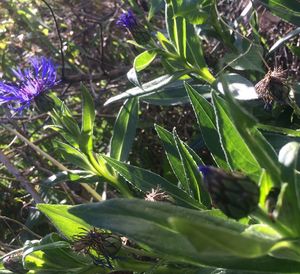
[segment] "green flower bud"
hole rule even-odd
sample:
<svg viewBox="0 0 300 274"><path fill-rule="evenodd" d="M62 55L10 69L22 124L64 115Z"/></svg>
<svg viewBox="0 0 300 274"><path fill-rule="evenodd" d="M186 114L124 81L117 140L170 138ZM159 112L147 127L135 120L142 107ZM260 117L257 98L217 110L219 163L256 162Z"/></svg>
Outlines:
<svg viewBox="0 0 300 274"><path fill-rule="evenodd" d="M217 168L210 166L200 166L199 170L203 173L204 183L211 197L212 203L215 207L219 208L223 213L229 217L236 219L239 219L247 216L251 213L257 208L259 200L259 187L249 178L239 173L229 173Z"/></svg>
<svg viewBox="0 0 300 274"><path fill-rule="evenodd" d="M45 94L41 94L35 98L35 104L39 113L44 113L53 110L53 109L55 106L55 104L52 98Z"/></svg>
<svg viewBox="0 0 300 274"><path fill-rule="evenodd" d="M23 268L22 259L22 254L14 254L4 258L3 263L3 267L4 265L5 269L12 271L12 273L17 273L21 274L29 272Z"/></svg>
<svg viewBox="0 0 300 274"><path fill-rule="evenodd" d="M114 234L107 233L103 233L102 235L103 245L103 253L106 253L103 255L109 256L113 256L120 250L122 246L122 242L120 237Z"/></svg>

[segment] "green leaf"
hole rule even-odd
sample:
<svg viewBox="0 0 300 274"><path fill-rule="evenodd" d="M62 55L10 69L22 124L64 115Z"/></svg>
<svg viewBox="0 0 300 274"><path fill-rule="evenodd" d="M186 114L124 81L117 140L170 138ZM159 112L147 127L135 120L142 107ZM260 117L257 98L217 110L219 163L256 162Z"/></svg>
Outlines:
<svg viewBox="0 0 300 274"><path fill-rule="evenodd" d="M227 53L222 60L224 62L234 69L237 70L242 71L247 70L258 71L264 73L264 70L262 64L262 56L261 58L259 57L263 55L263 50L261 46L257 45L252 42L250 43L247 39L243 39L240 44L241 45L236 45L236 50L232 52Z"/></svg>
<svg viewBox="0 0 300 274"><path fill-rule="evenodd" d="M177 105L182 105L187 103L190 102L190 101L183 83L183 81L176 81L160 89L156 90L156 91L140 97L140 100L150 104L162 106ZM208 85L197 84L192 86L197 90L198 94L199 93L208 98L210 97L211 86L209 85Z"/></svg>
<svg viewBox="0 0 300 274"><path fill-rule="evenodd" d="M137 73L141 71L150 65L155 58L157 54L157 52L153 50L148 50L143 52L136 57L134 61L134 65L133 65Z"/></svg>
<svg viewBox="0 0 300 274"><path fill-rule="evenodd" d="M177 51L178 55L185 59L186 55L186 22L185 18L177 16L176 17L175 11L175 7L172 0L166 0L166 8L165 13L167 26L167 30L169 35L169 37Z"/></svg>
<svg viewBox="0 0 300 274"><path fill-rule="evenodd" d="M85 86L82 83L81 87L82 101L82 123L80 141L80 146L81 150L87 154L93 149L93 131L95 116L95 109L93 99Z"/></svg>
<svg viewBox="0 0 300 274"><path fill-rule="evenodd" d="M68 160L68 162L73 164L87 171L89 171L94 174L98 174L98 173L90 163L90 162L86 155L80 151L73 147L67 144L60 142L58 142L59 147L60 151L64 157Z"/></svg>
<svg viewBox="0 0 300 274"><path fill-rule="evenodd" d="M266 170L271 177L273 186L280 186L280 169L277 162L277 155L272 146L267 141L257 128L258 125L256 119L251 115L244 109L238 103L233 97L228 88L226 81L221 80L229 108L228 109L231 114L231 118L237 129L251 151L259 165Z"/></svg>
<svg viewBox="0 0 300 274"><path fill-rule="evenodd" d="M298 172L300 170L299 159L299 154L300 144L297 142L291 142L282 147L279 153L278 159L282 166L282 178L283 182L287 182L285 189L281 194L280 202L278 208L279 214L277 219L287 226L287 227L293 231L296 236L300 236L300 222L299 218L300 212L300 178Z"/></svg>
<svg viewBox="0 0 300 274"><path fill-rule="evenodd" d="M114 159L122 161L126 161L128 157L132 144L134 140L138 119L139 102L137 96L127 100L122 107L119 112L117 119L115 123L113 134L110 147L111 148L110 155Z"/></svg>
<svg viewBox="0 0 300 274"><path fill-rule="evenodd" d="M61 231L65 230L66 220L82 219L91 226L107 229L125 236L141 244L168 261L181 262L192 265L201 266L205 265L235 270L262 271L273 273L283 272L292 273L300 271L300 263L295 261L279 259L265 255L269 251L268 247L271 247L278 242L277 238L271 239L269 234L265 236L258 233L245 232L248 227L231 220L227 220L209 215L210 211L198 211L171 205L166 203L157 203L134 199L114 199L100 203L96 203L74 206L39 204L38 207ZM204 241L201 248L201 239ZM215 237L218 241L211 239Z"/></svg>
<svg viewBox="0 0 300 274"><path fill-rule="evenodd" d="M160 43L163 48L168 52L175 53L176 51L176 50L172 43L167 39L163 33L159 32L157 32L156 37Z"/></svg>
<svg viewBox="0 0 300 274"><path fill-rule="evenodd" d="M184 1L177 1L177 5L176 14L177 15L184 17L191 23L196 25L200 25L204 24L209 17L210 16L209 11L211 3L212 4L210 0L197 0L199 1L193 0L186 0Z"/></svg>
<svg viewBox="0 0 300 274"><path fill-rule="evenodd" d="M210 202L210 199L204 187L203 180L202 182L202 177L198 169L198 167L192 156L189 152L185 145L179 138L175 130L173 132L173 137L175 141L180 157L187 183L187 191L189 191L195 199L204 204L209 206ZM202 188L200 191L200 187Z"/></svg>
<svg viewBox="0 0 300 274"><path fill-rule="evenodd" d="M268 55L275 51L285 44L292 38L300 34L300 29L299 27L294 30L291 31L285 35L281 38L276 41L270 49L268 53Z"/></svg>
<svg viewBox="0 0 300 274"><path fill-rule="evenodd" d="M180 71L171 75L164 75L157 78L142 85L142 88L138 87L132 88L126 91L107 100L104 105L106 106L107 105L120 100L124 100L129 98L132 97L145 95L154 91L168 84L173 82L179 78L189 72L186 71Z"/></svg>
<svg viewBox="0 0 300 274"><path fill-rule="evenodd" d="M70 111L66 105L61 101L59 99L60 105L60 109L54 109L51 113L51 117L54 124L54 126L55 130L59 131L66 140L68 142L73 145L78 145L80 140L81 132L77 122L73 117Z"/></svg>
<svg viewBox="0 0 300 274"><path fill-rule="evenodd" d="M285 20L297 26L300 26L300 4L298 1L282 0L258 0L258 2L262 4L271 10L271 12Z"/></svg>
<svg viewBox="0 0 300 274"><path fill-rule="evenodd" d="M108 157L104 156L103 157L112 168L123 177L130 183L139 190L145 193L150 191L154 188L155 190L158 186L165 192L170 195L180 204L189 207L197 208L199 209L205 207L193 199L186 193L182 190L159 175L147 170L138 167L123 163Z"/></svg>
<svg viewBox="0 0 300 274"><path fill-rule="evenodd" d="M245 141L240 134L233 122L232 117L228 115L224 101L219 98L213 93L212 99L217 119L217 126L223 150L230 165L233 170L239 170L243 172L253 179L258 183L260 176L261 172L261 168L255 157Z"/></svg>
<svg viewBox="0 0 300 274"><path fill-rule="evenodd" d="M170 222L179 232L187 238L200 255L209 257L207 259L213 254L214 258L220 260L227 258L234 257L255 258L267 254L270 249L273 245L274 241L258 237L254 234L250 235L243 235L240 231L226 228L208 222L206 223L200 223L199 220L189 220L181 218L176 218L170 217Z"/></svg>
<svg viewBox="0 0 300 274"><path fill-rule="evenodd" d="M186 25L188 36L187 34L186 40L187 46L187 50L186 58L188 62L194 66L201 77L209 83L210 83L214 82L215 78L214 77L210 72L207 66L202 49L202 44L199 37L196 33L193 25L187 23L187 27Z"/></svg>
<svg viewBox="0 0 300 274"><path fill-rule="evenodd" d="M163 143L164 149L169 162L172 169L175 175L176 176L183 187L187 186L187 179L184 172L184 168L181 162L180 155L176 147L176 143L173 137L172 133L157 125L155 125L155 128L159 137Z"/></svg>
<svg viewBox="0 0 300 274"><path fill-rule="evenodd" d="M48 235L39 242L38 243L28 244L23 253L24 267L29 270L34 271L38 273L80 273L81 268L85 268L87 266L92 264L91 258L78 255L72 251L70 247L70 243L64 241L61 237L53 233ZM108 273L104 271L100 273Z"/></svg>
<svg viewBox="0 0 300 274"><path fill-rule="evenodd" d="M250 81L238 74L234 73L230 73L222 75L222 79L227 82L228 89L229 91L235 99L240 100L253 100L258 99L258 95L257 94L254 86ZM217 85L219 91L223 94L225 94L222 83L223 82L218 79L217 78L216 87Z"/></svg>
<svg viewBox="0 0 300 274"><path fill-rule="evenodd" d="M142 89L143 89L142 85L140 81L139 75L138 75L136 70L134 67L132 68L128 71L127 76L128 80L137 87L141 88Z"/></svg>
<svg viewBox="0 0 300 274"><path fill-rule="evenodd" d="M152 19L156 12L160 11L162 7L163 1L164 0L151 0L150 3L150 7L147 19L148 19L149 22Z"/></svg>
<svg viewBox="0 0 300 274"><path fill-rule="evenodd" d="M214 159L218 166L222 168L227 169L228 167L224 153L222 148L217 130L216 122L215 120L215 116L212 105L203 97L191 86L185 82L185 86L191 102L199 125L205 142Z"/></svg>

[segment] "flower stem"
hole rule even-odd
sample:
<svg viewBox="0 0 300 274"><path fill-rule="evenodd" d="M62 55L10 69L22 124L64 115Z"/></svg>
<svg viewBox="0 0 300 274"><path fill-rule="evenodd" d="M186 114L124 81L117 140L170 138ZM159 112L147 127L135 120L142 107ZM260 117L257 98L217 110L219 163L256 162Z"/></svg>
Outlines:
<svg viewBox="0 0 300 274"><path fill-rule="evenodd" d="M124 197L128 198L132 198L133 196L129 188L124 184L118 180L118 177L110 172L107 167L106 164L105 160L101 157L99 158L100 164L99 163L96 159L92 152L91 151L88 155L88 157L91 163L98 173L98 175L103 177L107 180L119 190Z"/></svg>
<svg viewBox="0 0 300 274"><path fill-rule="evenodd" d="M279 222L275 220L274 222L260 207L256 207L258 208L250 215L262 223L263 223L269 226L282 236L285 237L292 237L294 236L292 232L287 228Z"/></svg>

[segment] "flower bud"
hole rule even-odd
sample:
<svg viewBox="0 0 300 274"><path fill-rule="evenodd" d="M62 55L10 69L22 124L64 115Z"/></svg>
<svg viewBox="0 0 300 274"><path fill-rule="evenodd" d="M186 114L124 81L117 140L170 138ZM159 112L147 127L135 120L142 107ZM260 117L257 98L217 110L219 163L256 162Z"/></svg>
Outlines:
<svg viewBox="0 0 300 274"><path fill-rule="evenodd" d="M4 258L3 263L3 267L4 265L5 269L12 271L12 273L17 273L21 274L23 273L27 273L27 269L26 271L23 267L22 260L22 254L14 254Z"/></svg>
<svg viewBox="0 0 300 274"><path fill-rule="evenodd" d="M211 197L212 202L214 206L218 208L227 216L235 219L239 219L247 216L251 213L257 208L259 200L259 187L249 178L239 173L228 173L221 169L210 166L200 166L199 170L203 173L204 183Z"/></svg>
<svg viewBox="0 0 300 274"><path fill-rule="evenodd" d="M121 15L117 21L116 24L127 29L131 34L137 43L141 45L145 45L151 40L151 36L149 32L142 26L138 23L135 16L131 10L129 10L129 11L122 14Z"/></svg>
<svg viewBox="0 0 300 274"><path fill-rule="evenodd" d="M39 113L44 113L50 111L52 111L55 106L55 104L52 98L45 94L41 94L35 98L35 104Z"/></svg>

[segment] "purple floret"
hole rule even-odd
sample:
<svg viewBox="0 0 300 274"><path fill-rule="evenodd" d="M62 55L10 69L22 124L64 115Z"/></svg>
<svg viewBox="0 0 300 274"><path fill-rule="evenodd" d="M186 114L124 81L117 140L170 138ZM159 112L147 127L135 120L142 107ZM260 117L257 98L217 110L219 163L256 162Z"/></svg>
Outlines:
<svg viewBox="0 0 300 274"><path fill-rule="evenodd" d="M135 16L131 10L128 10L128 12L125 12L121 14L116 23L118 25L126 28L130 30L131 30L137 26L138 25L136 20Z"/></svg>
<svg viewBox="0 0 300 274"><path fill-rule="evenodd" d="M208 166L200 165L198 168L200 172L201 172L204 177L208 175L211 171L211 170L210 166Z"/></svg>
<svg viewBox="0 0 300 274"><path fill-rule="evenodd" d="M21 112L24 108L28 107L31 103L36 97L54 87L58 82L56 79L56 69L52 61L44 57L36 57L31 59L31 67L26 69L22 70L18 67L16 70L12 70L17 79L17 83L6 83L0 80L0 105L5 104L10 108L17 112Z"/></svg>

